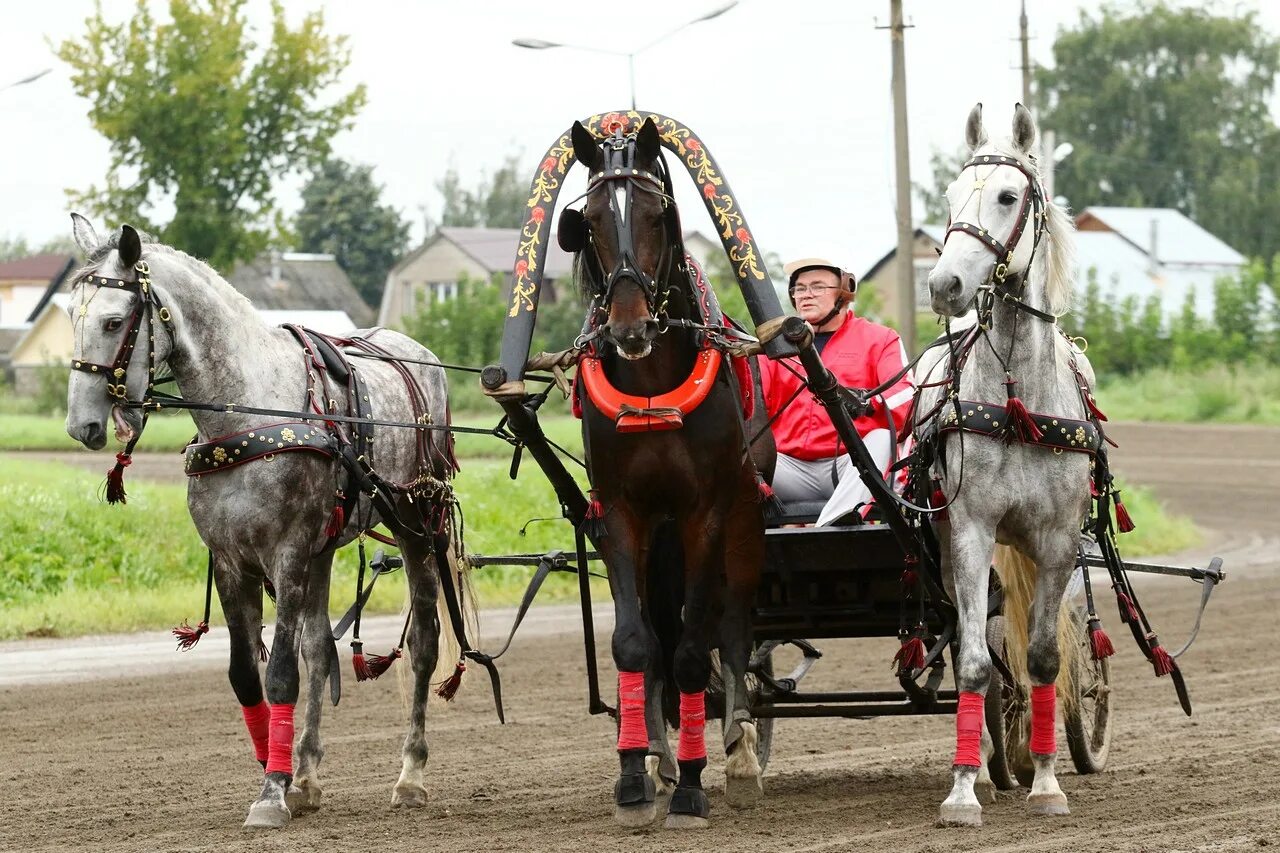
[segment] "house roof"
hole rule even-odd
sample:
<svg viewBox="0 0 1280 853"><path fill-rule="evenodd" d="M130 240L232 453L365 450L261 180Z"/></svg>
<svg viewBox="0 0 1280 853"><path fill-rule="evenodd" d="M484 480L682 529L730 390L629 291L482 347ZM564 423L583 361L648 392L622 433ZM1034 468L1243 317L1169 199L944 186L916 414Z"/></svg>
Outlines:
<svg viewBox="0 0 1280 853"><path fill-rule="evenodd" d="M945 237L945 227L933 224L922 224L916 226L913 233L913 238L926 237L941 246ZM864 274L857 279L859 282L867 280L875 276L896 254L897 249L896 245L869 268Z"/></svg>
<svg viewBox="0 0 1280 853"><path fill-rule="evenodd" d="M361 328L374 324L374 311L361 298L346 274L331 255L282 254L276 261L268 252L249 262L239 264L227 279L230 284L251 300L256 309L299 311L303 310L342 311ZM279 281L275 281L273 269L278 263Z"/></svg>
<svg viewBox="0 0 1280 853"><path fill-rule="evenodd" d="M1156 255L1160 264L1197 264L1231 266L1243 265L1247 260L1240 253L1177 210L1165 208L1088 207L1078 215L1077 220L1092 216L1146 255L1150 254L1152 221L1156 223L1157 240Z"/></svg>
<svg viewBox="0 0 1280 853"><path fill-rule="evenodd" d="M1159 263L1153 271L1147 252L1135 246L1120 234L1112 232L1083 231L1076 234L1078 274L1076 297L1081 298L1090 272L1094 271L1103 295L1118 301L1130 296L1136 297L1140 304L1153 295L1159 295L1163 312L1169 314L1180 310L1190 292L1194 292L1196 314L1203 317L1212 316L1214 301L1214 283L1217 278L1231 272L1219 266Z"/></svg>
<svg viewBox="0 0 1280 853"><path fill-rule="evenodd" d="M34 280L48 282L64 273L68 266L76 264L76 257L70 254L46 253L20 258L0 263L0 280Z"/></svg>

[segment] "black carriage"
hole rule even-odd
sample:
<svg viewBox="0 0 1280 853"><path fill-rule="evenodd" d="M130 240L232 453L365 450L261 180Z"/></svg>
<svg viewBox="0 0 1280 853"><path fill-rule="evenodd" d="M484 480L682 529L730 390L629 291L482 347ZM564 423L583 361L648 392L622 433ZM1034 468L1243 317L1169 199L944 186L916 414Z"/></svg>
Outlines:
<svg viewBox="0 0 1280 853"><path fill-rule="evenodd" d="M821 505L780 506L769 509L765 567L754 610L754 653L748 670L752 713L759 723L758 759L768 762L774 720L785 717L870 717L896 715L955 714L958 698L947 669L956 636L956 613L944 587L936 538L928 512L899 497L877 468L853 425L842 391L814 348L811 329L800 318L786 316L739 207L711 155L687 127L663 115L620 112L594 116L583 124L601 136L618 124L652 118L662 132L663 145L688 168L715 223L759 337L754 351L771 358L798 355L811 392L821 401L875 503L870 521L852 526L812 527ZM470 558L473 566L519 563L540 566L524 605L531 601L540 579L553 570L579 574L591 714L613 711L602 698L597 675L587 566L594 555L586 523L589 503L539 424L538 410L575 359L575 351L529 356L543 267L558 190L574 160L568 132L550 148L533 183L527 222L520 236L500 363L485 368L481 387L502 406L508 438L514 446L513 478L526 450L555 488L564 517L574 525L577 548L551 554ZM986 633L994 667L986 699L986 724L996 748L988 769L997 788L1029 784L1033 770L1028 745L1030 699L1005 662L1002 599L994 571ZM805 692L803 680L823 654L815 641L873 637L923 641L923 660L904 659L883 689ZM1097 657L1086 638L1068 664L1074 669L1075 701L1065 702L1064 722L1071 756L1079 773L1095 773L1105 766L1110 739L1111 699L1110 672L1106 656ZM1204 569L1125 563L1119 558L1109 514L1082 534L1078 563L1088 602L1072 611L1080 627L1096 615L1087 571L1104 568L1110 584L1131 597L1126 571L1182 575L1205 584L1200 611L1224 573L1217 557ZM1140 611L1120 612L1149 658L1149 627ZM714 678L707 697L707 716L723 715L724 697ZM775 655L784 647L797 662L789 673L775 671ZM1190 700L1175 667L1175 683L1184 709L1190 714Z"/></svg>

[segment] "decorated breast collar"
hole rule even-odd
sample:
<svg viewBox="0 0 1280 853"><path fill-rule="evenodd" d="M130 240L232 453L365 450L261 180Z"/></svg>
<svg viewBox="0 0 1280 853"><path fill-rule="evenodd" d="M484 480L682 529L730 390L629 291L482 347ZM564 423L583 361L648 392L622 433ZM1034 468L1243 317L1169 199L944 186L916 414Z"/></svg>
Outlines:
<svg viewBox="0 0 1280 853"><path fill-rule="evenodd" d="M1015 441L1042 446L1055 452L1072 451L1095 455L1101 446L1103 437L1097 425L1091 421L1034 413L1029 413L1034 430L1012 417L1006 407L990 403L961 400L955 405L947 404L941 414L940 432L961 431L978 433L1010 442ZM957 422L957 407L960 416Z"/></svg>

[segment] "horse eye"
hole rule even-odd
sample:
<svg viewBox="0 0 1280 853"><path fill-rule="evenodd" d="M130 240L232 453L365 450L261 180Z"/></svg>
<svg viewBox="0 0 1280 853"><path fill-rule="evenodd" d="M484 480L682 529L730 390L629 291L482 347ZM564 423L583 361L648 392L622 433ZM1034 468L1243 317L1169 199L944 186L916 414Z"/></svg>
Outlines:
<svg viewBox="0 0 1280 853"><path fill-rule="evenodd" d="M104 322L103 327L105 331L110 332L118 331L123 325L123 320L119 318L113 318Z"/></svg>
<svg viewBox="0 0 1280 853"><path fill-rule="evenodd" d="M1017 196L1013 193L1009 191L1003 191L998 197L999 203L1003 205L1012 205L1017 200Z"/></svg>

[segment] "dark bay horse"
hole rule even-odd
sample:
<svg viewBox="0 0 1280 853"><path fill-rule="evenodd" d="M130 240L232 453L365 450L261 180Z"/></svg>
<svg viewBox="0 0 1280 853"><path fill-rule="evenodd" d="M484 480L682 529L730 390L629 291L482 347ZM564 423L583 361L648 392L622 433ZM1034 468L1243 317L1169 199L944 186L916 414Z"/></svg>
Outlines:
<svg viewBox="0 0 1280 853"><path fill-rule="evenodd" d="M188 488L188 506L193 522L211 554L213 575L231 639L229 675L259 762L260 794L247 813L246 828L280 828L295 814L319 807L320 715L327 681L337 700L338 659L328 613L330 570L335 550L381 520L397 534L409 582L412 617L407 637L415 679L400 776L391 803L416 808L427 803L425 713L440 631L436 605L441 573L448 572L449 513L443 512L455 466L447 433L377 427L360 449L385 479L381 497L371 500L365 486L345 473L332 444L337 427L224 409L191 412L199 434L187 454ZM353 385L333 384L326 378L341 368L324 366L293 332L266 326L251 304L206 264L170 247L144 241L128 224L102 241L84 218L73 214L75 238L88 257L70 294L75 346L68 395L67 433L92 450L103 448L113 421L118 439L129 442L144 426L136 402L150 398L157 368L169 367L184 399L279 410L332 413L349 402L373 419L448 426L447 384L430 351L401 333L367 329L342 342L371 355L345 363ZM264 579L275 587L277 616L264 683L259 671ZM309 685L305 717L294 765L294 709L300 686L300 658L307 664ZM416 361L407 363L372 356L373 352ZM319 348L321 337L312 333L305 340Z"/></svg>
<svg viewBox="0 0 1280 853"><path fill-rule="evenodd" d="M585 209L562 213L561 244L579 251L579 280L590 303L590 346L579 368L585 449L594 498L588 516L601 525L599 547L608 569L617 620L611 648L619 674L619 752L621 772L615 788L616 820L627 827L646 824L656 817L655 778L645 769L648 755L668 756L665 721L678 726L678 782L670 801L666 825L673 828L705 826L710 809L700 778L706 763L704 698L717 648L725 690L726 798L732 806L750 806L762 796L761 772L744 683L751 646L750 615L764 558L764 525L755 463L748 455L740 398L727 360L704 342L692 272L687 264L657 127L649 118L633 136L618 132L602 142L577 122L572 129L573 154L589 171Z"/></svg>

